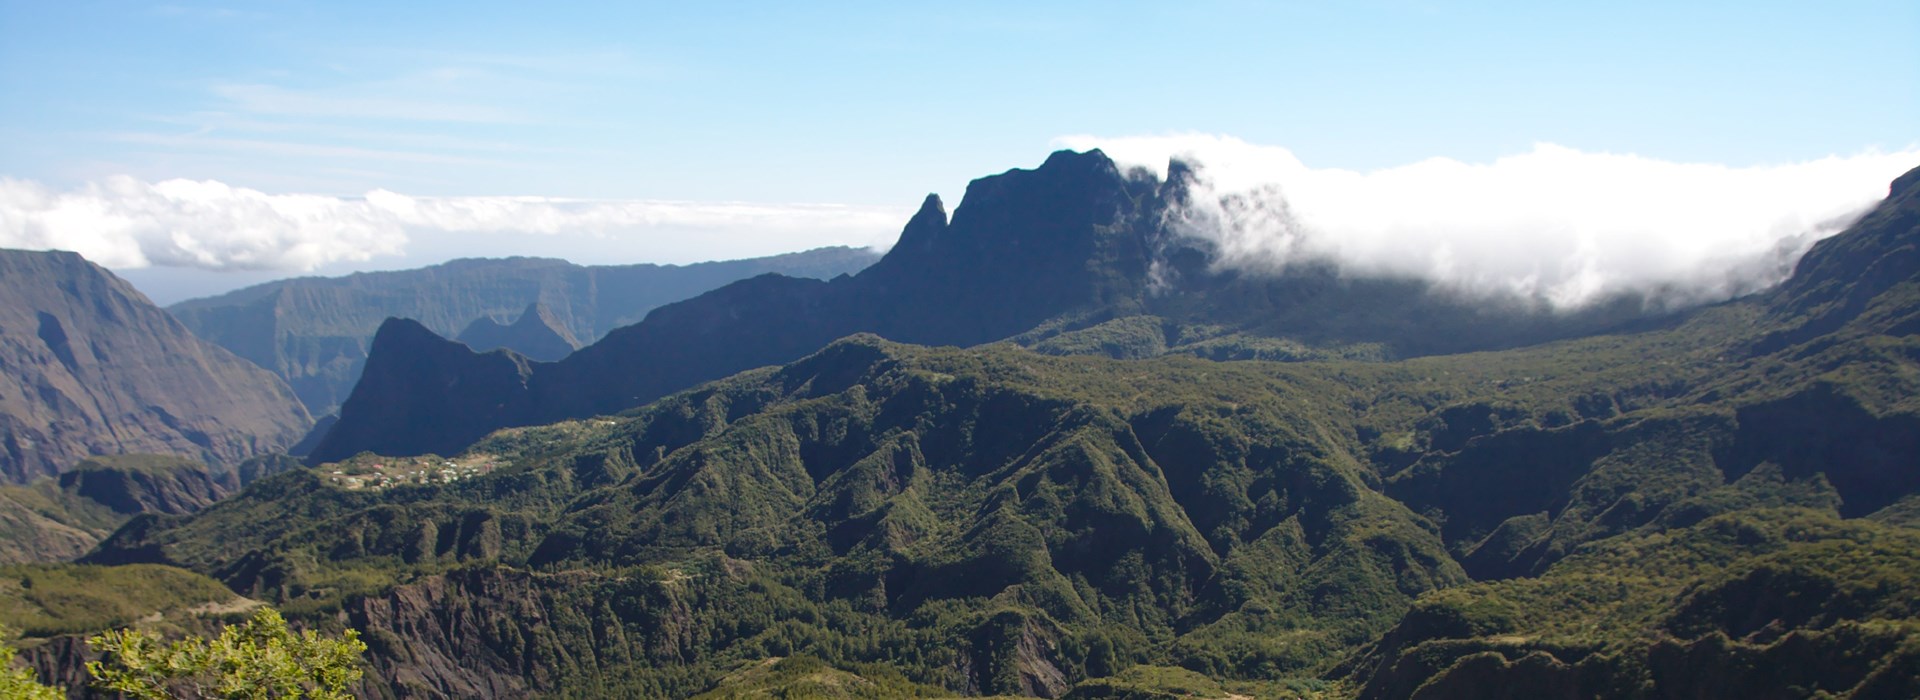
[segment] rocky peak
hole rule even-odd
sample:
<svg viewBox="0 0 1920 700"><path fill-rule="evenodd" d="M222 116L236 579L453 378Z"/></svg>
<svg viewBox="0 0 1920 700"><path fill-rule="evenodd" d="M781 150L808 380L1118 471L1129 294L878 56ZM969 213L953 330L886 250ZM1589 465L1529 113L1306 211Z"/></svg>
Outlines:
<svg viewBox="0 0 1920 700"><path fill-rule="evenodd" d="M559 360L579 348L580 344L568 330L565 324L558 320L544 304L536 301L528 306L513 323L504 325L487 316L478 317L458 335L457 339L479 353L498 349L508 349L537 361L550 362Z"/></svg>
<svg viewBox="0 0 1920 700"><path fill-rule="evenodd" d="M940 235L948 226L948 217L943 202L937 194L929 193L914 216L907 223L894 247L895 250L931 251Z"/></svg>
<svg viewBox="0 0 1920 700"><path fill-rule="evenodd" d="M478 353L461 343L445 339L411 319L388 318L376 332L361 379L342 408L342 418L319 442L308 459L317 463L345 458L365 449L383 454L455 453L497 426L527 424L526 385L532 371L527 358L507 350ZM394 415L394 421L358 422L350 419L356 415Z"/></svg>

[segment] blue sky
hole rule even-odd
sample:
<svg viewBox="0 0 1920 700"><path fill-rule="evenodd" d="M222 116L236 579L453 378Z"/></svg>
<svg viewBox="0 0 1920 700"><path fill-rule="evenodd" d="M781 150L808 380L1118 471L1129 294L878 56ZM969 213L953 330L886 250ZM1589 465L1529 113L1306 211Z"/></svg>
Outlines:
<svg viewBox="0 0 1920 700"><path fill-rule="evenodd" d="M265 193L359 197L376 190L421 197L535 197L630 201L844 204L868 229L939 191L953 206L969 178L1036 164L1065 137L1212 134L1283 148L1311 167L1369 172L1438 157L1483 164L1548 143L1589 153L1633 154L1662 161L1757 167L1912 147L1920 138L1920 4L1899 2L1585 3L1318 2L858 3L122 2L0 0L0 168L0 175L45 197L100 187L109 197L136 184L192 179ZM479 241L414 234L389 253L288 261L148 253L123 265L327 271L414 263ZM780 244L649 247L640 228L602 234L624 239L618 262L651 256L670 261L769 252ZM485 236L484 253L572 251L549 236L521 252L509 232ZM37 233L42 244L89 233L49 229ZM793 235L794 242L836 241L831 235ZM862 228L848 243L879 235Z"/></svg>

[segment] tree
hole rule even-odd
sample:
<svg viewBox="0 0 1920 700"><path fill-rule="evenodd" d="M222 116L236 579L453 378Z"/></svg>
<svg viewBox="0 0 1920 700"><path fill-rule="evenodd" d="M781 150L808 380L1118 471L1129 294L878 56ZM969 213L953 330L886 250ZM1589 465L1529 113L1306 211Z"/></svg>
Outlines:
<svg viewBox="0 0 1920 700"><path fill-rule="evenodd" d="M279 612L264 607L247 622L228 626L213 640L191 636L167 644L148 632L133 629L108 632L89 639L89 647L106 655L104 660L87 663L95 688L142 700L309 698L316 700L348 700L348 686L363 676L358 662L366 647L350 629L339 639L326 638L310 630L292 633Z"/></svg>
<svg viewBox="0 0 1920 700"><path fill-rule="evenodd" d="M0 698L7 700L65 700L66 692L40 684L31 670L15 668L12 665L17 654L17 650L3 640L11 636L10 630L0 627Z"/></svg>

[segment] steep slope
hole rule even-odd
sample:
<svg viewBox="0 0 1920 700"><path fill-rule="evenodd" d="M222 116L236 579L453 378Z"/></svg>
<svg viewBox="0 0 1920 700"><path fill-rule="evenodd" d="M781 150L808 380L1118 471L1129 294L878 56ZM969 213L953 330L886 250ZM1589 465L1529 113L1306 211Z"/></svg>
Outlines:
<svg viewBox="0 0 1920 700"><path fill-rule="evenodd" d="M535 361L550 362L560 360L581 346L543 303L536 302L527 307L512 324L502 324L490 317L477 318L463 330L455 339L477 352L486 352L498 349L508 349Z"/></svg>
<svg viewBox="0 0 1920 700"><path fill-rule="evenodd" d="M1920 580L1920 545L1912 531L1920 505L1920 323L1920 169L1894 181L1888 199L1848 231L1815 245L1783 286L1749 303L1754 330L1727 349L1724 371L1688 387L1670 386L1679 399L1672 410L1622 414L1608 431L1514 429L1467 442L1450 454L1426 455L1387 481L1386 492L1442 523L1442 532L1471 574L1491 581L1427 597L1350 669L1368 698L1810 696L1889 698L1920 694L1920 610L1912 607Z"/></svg>
<svg viewBox="0 0 1920 700"><path fill-rule="evenodd" d="M298 440L312 422L283 381L222 349L201 340L119 278L72 253L0 250L0 478L17 484L65 470L89 455L139 452L181 455L227 469L250 456L284 448Z"/></svg>
<svg viewBox="0 0 1920 700"><path fill-rule="evenodd" d="M363 431L367 426L361 423L336 424L314 453L323 452L332 441L355 444L356 450L388 455L409 455L424 452L452 453L486 434L490 425L524 425L530 420L523 405L498 398L522 393L533 368L525 357L502 349L478 355L459 342L449 341L410 319L389 319L377 332L365 373L375 377L402 376L441 388L434 392L418 392L396 382L369 382L351 396L342 411L360 414L387 410L411 416L418 435L407 435L388 430Z"/></svg>
<svg viewBox="0 0 1920 700"><path fill-rule="evenodd" d="M197 462L165 455L119 455L88 458L62 474L19 486L0 486L0 563L58 562L77 558L131 518L142 513L183 515L195 512L235 492L255 479L279 473L298 464L289 458L274 455L246 461L236 472L213 473Z"/></svg>
<svg viewBox="0 0 1920 700"><path fill-rule="evenodd" d="M285 378L315 417L336 411L357 381L375 330L388 317L413 318L440 335L452 337L478 318L507 317L537 303L545 307L563 336L589 342L618 327L636 322L655 307L697 295L736 280L770 272L824 279L859 271L875 260L874 254L863 249L825 248L806 252L744 260L682 265L579 266L561 260L532 258L466 259L415 270L363 273L335 278L298 278L264 284L209 298L181 302L168 309L195 333Z"/></svg>
<svg viewBox="0 0 1920 700"><path fill-rule="evenodd" d="M1014 170L970 183L963 206L949 221L940 199L929 196L885 258L854 276L824 282L771 275L745 280L657 311L554 364L535 366L524 391L489 400L516 408L488 413L548 422L625 410L680 389L750 368L794 360L837 338L864 331L902 342L967 346L1012 338L1044 349L1135 356L1180 352L1218 359L1299 359L1356 355L1376 358L1516 346L1617 326L1642 316L1636 299L1559 316L1523 307L1493 309L1430 292L1424 284L1408 280L1351 279L1323 266L1308 265L1271 277L1212 269L1209 248L1167 230L1168 210L1186 196L1186 175L1161 182L1141 173L1123 173L1103 153L1061 151L1034 170ZM312 453L317 460L338 459L366 448L348 436L383 435L381 444L408 454L451 443L435 426L462 424L463 435L511 425L442 412L429 418L377 406L370 412L343 412L340 425ZM407 375L369 374L361 386L381 391L432 394L441 388ZM1110 351L1087 335L1122 335L1116 347L1146 346L1144 352ZM503 385L503 379L468 379Z"/></svg>

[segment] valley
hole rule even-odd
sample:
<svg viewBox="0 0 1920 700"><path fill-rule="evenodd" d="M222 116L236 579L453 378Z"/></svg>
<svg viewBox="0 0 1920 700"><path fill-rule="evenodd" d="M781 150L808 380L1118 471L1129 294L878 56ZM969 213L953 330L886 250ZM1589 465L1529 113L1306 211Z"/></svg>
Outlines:
<svg viewBox="0 0 1920 700"><path fill-rule="evenodd" d="M120 520L74 505L69 521L95 538L36 550L77 561L18 575L41 580L177 576L166 592L122 602L111 622L45 606L15 617L34 632L21 655L46 678L77 682L77 634L154 615L187 632L218 625L224 610L258 600L311 630L358 630L367 644L364 697L829 697L1272 698L1695 697L1730 690L1758 697L1900 698L1920 693L1920 361L1920 170L1897 179L1878 208L1806 254L1786 283L1760 293L1678 311L1622 301L1581 314L1493 313L1416 284L1340 277L1309 266L1266 279L1209 268L1206 248L1155 226L1179 185L1119 173L1099 152L1056 154L1038 169L982 178L952 218L931 198L886 257L858 274L826 281L757 276L663 307L554 363L469 348L411 320L386 320L371 342L365 374L306 466L250 467L247 486L176 511L156 507ZM1149 289L1146 270L1184 258L1183 283ZM988 268L1017 244L1029 269ZM72 498L41 484L36 499Z"/></svg>

